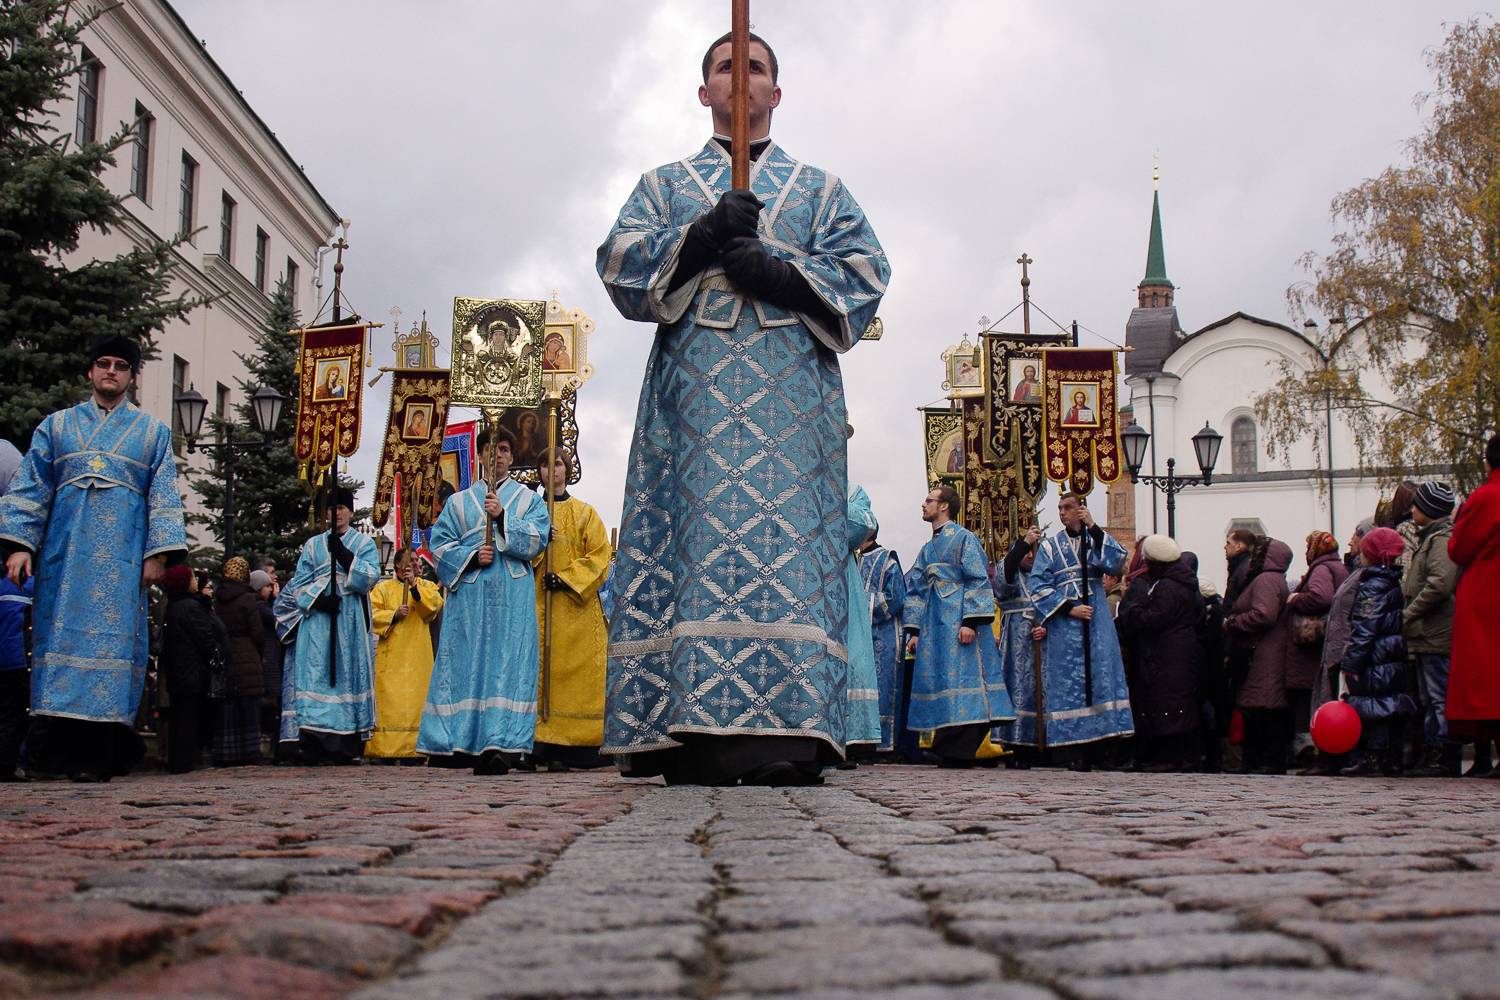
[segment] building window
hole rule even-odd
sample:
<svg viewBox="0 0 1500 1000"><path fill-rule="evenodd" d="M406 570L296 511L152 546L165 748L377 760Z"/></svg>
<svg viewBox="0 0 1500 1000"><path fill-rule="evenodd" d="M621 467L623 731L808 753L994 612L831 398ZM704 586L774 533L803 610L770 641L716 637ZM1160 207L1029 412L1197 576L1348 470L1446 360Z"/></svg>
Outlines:
<svg viewBox="0 0 1500 1000"><path fill-rule="evenodd" d="M187 237L190 243L194 228L195 210L195 193L198 167L197 163L185 150L182 155L180 187L179 236Z"/></svg>
<svg viewBox="0 0 1500 1000"><path fill-rule="evenodd" d="M227 262L233 262L233 243L234 225L236 202L225 192L221 192L221 214L220 225L221 229L219 255Z"/></svg>
<svg viewBox="0 0 1500 1000"><path fill-rule="evenodd" d="M1231 428L1231 457L1233 474L1251 474L1257 472L1257 452L1256 429L1254 418L1247 416L1239 416L1233 422Z"/></svg>
<svg viewBox="0 0 1500 1000"><path fill-rule="evenodd" d="M77 104L77 118L75 130L75 141L80 144L96 142L98 131L98 110L102 68L89 49L83 48L81 52Z"/></svg>
<svg viewBox="0 0 1500 1000"><path fill-rule="evenodd" d="M286 263L285 277L289 290L291 305L294 310L298 307L298 265L288 256Z"/></svg>
<svg viewBox="0 0 1500 1000"><path fill-rule="evenodd" d="M182 394L189 384L189 364L182 358L174 355L172 368L173 410L172 424L174 431L174 453L180 456L182 452L182 445L181 438L185 434L185 430L180 424L177 413L176 398Z"/></svg>
<svg viewBox="0 0 1500 1000"><path fill-rule="evenodd" d="M254 278L255 287L263 294L266 290L266 281L268 262L269 236L258 226L256 230Z"/></svg>
<svg viewBox="0 0 1500 1000"><path fill-rule="evenodd" d="M149 189L151 156L155 119L138 101L135 105L135 134L133 142L130 190L132 194L149 205Z"/></svg>

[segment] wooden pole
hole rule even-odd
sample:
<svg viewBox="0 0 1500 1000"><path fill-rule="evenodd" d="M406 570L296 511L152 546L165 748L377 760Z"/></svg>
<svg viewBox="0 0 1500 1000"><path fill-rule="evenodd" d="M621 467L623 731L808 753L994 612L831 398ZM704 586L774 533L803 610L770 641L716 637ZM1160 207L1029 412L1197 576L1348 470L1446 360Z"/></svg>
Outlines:
<svg viewBox="0 0 1500 1000"><path fill-rule="evenodd" d="M1033 640L1033 667L1035 691L1034 706L1036 714L1036 737L1039 750L1046 750L1046 725L1045 721L1046 707L1042 660L1043 645L1041 640Z"/></svg>
<svg viewBox="0 0 1500 1000"><path fill-rule="evenodd" d="M748 96L749 78L749 0L732 0L731 77L732 88L731 101L732 183L734 189L749 189L749 149L750 145Z"/></svg>
<svg viewBox="0 0 1500 1000"><path fill-rule="evenodd" d="M486 490L486 498L493 492L494 486L492 482L496 447L496 434L498 427L498 413L487 409L483 414L488 437L485 453L485 461L482 474L485 478ZM492 546L494 539L494 519L486 513L486 522L484 540L484 546Z"/></svg>
<svg viewBox="0 0 1500 1000"><path fill-rule="evenodd" d="M553 622L553 591L545 585L545 577L552 572L552 543L549 537L543 559L544 584L543 591L543 625L539 717L544 722L548 721L550 713L550 702ZM547 474L544 480L550 525L555 513L555 488L552 481L556 463L558 400L549 398L542 403L546 410L547 430Z"/></svg>

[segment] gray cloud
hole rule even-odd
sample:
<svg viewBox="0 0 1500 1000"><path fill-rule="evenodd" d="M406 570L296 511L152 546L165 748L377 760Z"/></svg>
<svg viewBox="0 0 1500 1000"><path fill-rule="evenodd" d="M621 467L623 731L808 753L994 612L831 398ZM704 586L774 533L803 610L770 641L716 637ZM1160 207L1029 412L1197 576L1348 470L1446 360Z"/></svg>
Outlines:
<svg viewBox="0 0 1500 1000"><path fill-rule="evenodd" d="M1017 254L1032 254L1035 300L1052 315L1119 341L1144 264L1153 154L1160 152L1167 262L1185 327L1195 329L1238 309L1282 321L1299 254L1327 245L1330 197L1396 161L1421 120L1411 98L1431 85L1422 50L1441 42L1445 23L1477 13L1474 3L1334 2L1221 5L870 0L855 4L756 0L751 19L778 49L785 97L772 134L795 155L841 175L865 207L894 264L883 343L859 345L843 363L852 419L851 477L871 492L884 539L910 561L926 533L916 514L923 489L917 406L940 396L940 350L1019 301ZM696 150L709 131L695 94L703 45L727 26L728 3L325 2L176 0L181 14L335 207L353 220L346 292L366 317L384 320L393 304L411 321L425 308L446 349L454 295L548 296L553 289L599 323L590 351L599 373L580 396L585 497L617 524L629 431L652 331L615 315L593 271L593 253L641 171ZM372 480L384 410L383 385L371 394L356 474ZM389 328L376 333L376 364L391 361Z"/></svg>

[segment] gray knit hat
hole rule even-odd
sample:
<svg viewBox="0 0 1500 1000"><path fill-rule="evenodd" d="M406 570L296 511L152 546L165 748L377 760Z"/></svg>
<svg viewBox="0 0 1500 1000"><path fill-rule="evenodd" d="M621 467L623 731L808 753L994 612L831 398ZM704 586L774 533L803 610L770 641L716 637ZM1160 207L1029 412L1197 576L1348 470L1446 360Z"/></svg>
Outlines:
<svg viewBox="0 0 1500 1000"><path fill-rule="evenodd" d="M1448 484L1433 482L1421 484L1418 488L1414 500L1414 505L1430 518L1439 519L1451 515L1456 502L1454 494Z"/></svg>
<svg viewBox="0 0 1500 1000"><path fill-rule="evenodd" d="M252 591L258 591L263 587L271 585L273 582L269 574L262 570L254 570L249 573L248 585Z"/></svg>

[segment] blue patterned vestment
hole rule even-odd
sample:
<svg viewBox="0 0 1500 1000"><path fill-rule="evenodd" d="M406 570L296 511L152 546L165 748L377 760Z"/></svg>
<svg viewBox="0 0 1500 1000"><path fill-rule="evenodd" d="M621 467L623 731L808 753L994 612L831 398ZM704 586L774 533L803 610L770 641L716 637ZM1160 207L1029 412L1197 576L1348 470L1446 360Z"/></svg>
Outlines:
<svg viewBox="0 0 1500 1000"><path fill-rule="evenodd" d="M766 250L797 268L836 323L736 293L717 262L669 291L688 228L730 188L730 157L712 140L701 151L643 175L598 254L597 269L617 309L628 319L658 324L643 383L627 473L623 518L614 570L604 752L625 755L678 746L672 734L771 735L819 738L840 755L847 737L846 412L837 354L853 346L876 313L889 273L885 256L857 203L836 177L794 160L772 142L754 163L749 186L766 205L758 224Z"/></svg>
<svg viewBox="0 0 1500 1000"><path fill-rule="evenodd" d="M295 625L297 633L287 669L296 675L291 687L294 699L296 731L367 735L374 727L373 645L368 595L382 575L376 541L351 527L340 536L343 544L354 556L348 571L338 565L334 591L342 599L336 615L312 610L313 601L328 591L330 567L336 565L329 552L327 531L318 533L304 543L293 575L282 594L291 593L290 610L278 599L285 616L278 614L278 634ZM330 645L337 647L334 682L330 684ZM289 688L283 680L284 697Z"/></svg>
<svg viewBox="0 0 1500 1000"><path fill-rule="evenodd" d="M908 724L913 730L935 730L954 726L1008 722L1015 717L991 630L995 609L986 556L977 535L952 521L943 525L924 546L906 578L904 629L918 633ZM959 628L968 623L978 634L968 646L959 643Z"/></svg>
<svg viewBox="0 0 1500 1000"><path fill-rule="evenodd" d="M552 528L544 499L508 478L495 491L505 512L503 530L494 531L495 560L486 568L473 559L484 543L486 483L481 479L449 499L432 530L431 547L440 581L448 590L438 648L418 734L417 750L425 754L448 755L456 752L478 755L488 750L529 753L534 743L540 662L540 648L532 560L544 550Z"/></svg>
<svg viewBox="0 0 1500 1000"><path fill-rule="evenodd" d="M879 746L882 738L878 677L871 625L869 601L858 566L858 550L878 529L869 498L863 487L855 487L849 496L846 526L849 550L846 560L846 585L849 598L847 649L849 657L848 690L849 709L847 739L849 745Z"/></svg>
<svg viewBox="0 0 1500 1000"><path fill-rule="evenodd" d="M1018 570L1016 581L1007 581L1004 577L1004 566L1002 562L995 567L994 591L1002 621L999 649L1006 685L1015 707L1016 720L997 729L996 737L1002 742L1030 746L1038 746L1036 719L1037 681L1035 670L1035 644L1030 635L1036 623L1037 613L1024 588L1025 570Z"/></svg>
<svg viewBox="0 0 1500 1000"><path fill-rule="evenodd" d="M144 686L149 651L146 596L141 580L144 559L184 551L187 545L169 427L125 400L106 412L91 399L47 416L34 432L31 445L0 504L0 541L31 550L34 576L32 714L133 725Z"/></svg>
<svg viewBox="0 0 1500 1000"><path fill-rule="evenodd" d="M860 571L870 603L872 630L872 643L876 661L881 727L880 751L894 750L896 721L901 715L903 653L902 614L906 594L905 583L898 556L890 549L877 546L860 555Z"/></svg>
<svg viewBox="0 0 1500 1000"><path fill-rule="evenodd" d="M1085 743L1133 733L1133 724L1119 642L1101 578L1102 574L1121 575L1129 556L1115 539L1101 530L1089 542L1089 584L1087 598L1082 589L1081 540L1060 532L1041 541L1031 572L1023 583L1037 612L1037 620L1049 630L1043 645L1043 688L1046 738L1048 747ZM1065 614L1064 607L1086 601L1095 610L1090 625L1090 684L1086 686L1084 664L1084 623Z"/></svg>
<svg viewBox="0 0 1500 1000"><path fill-rule="evenodd" d="M297 630L303 616L296 599L297 591L292 590L289 581L279 591L273 603L273 612L278 640L286 647L283 653L284 668L282 674L281 709L277 742L286 743L300 740L296 714L296 692L295 647Z"/></svg>

